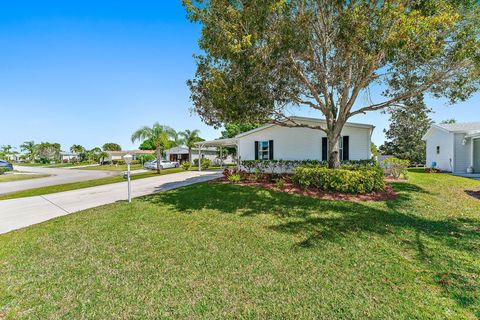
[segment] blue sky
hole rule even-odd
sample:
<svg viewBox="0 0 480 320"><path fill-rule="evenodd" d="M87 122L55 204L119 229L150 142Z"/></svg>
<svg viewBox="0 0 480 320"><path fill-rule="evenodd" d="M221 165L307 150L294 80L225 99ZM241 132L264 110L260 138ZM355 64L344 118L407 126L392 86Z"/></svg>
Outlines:
<svg viewBox="0 0 480 320"><path fill-rule="evenodd" d="M66 151L73 144L81 144L88 148L101 145L106 142L116 142L126 149L137 147L129 139L132 132L142 125L150 125L155 121L172 126L176 130L199 129L203 138L212 139L219 137L219 132L203 124L197 116L190 113L189 92L185 82L194 75L195 67L192 54L198 52L197 42L201 28L187 21L180 0L144 1L79 1L3 1L0 5L0 122L0 145L9 144L16 146L27 140L59 142ZM447 106L441 101L429 99L428 104L436 110L432 117L437 121L453 117L460 121L480 121L480 94L467 102L453 106ZM379 145L384 141L383 128L388 125L388 117L379 113L355 117L351 121L371 123L377 126L372 140ZM318 117L322 115L306 110L297 110L299 115ZM378 92L372 92L373 101L378 100Z"/></svg>

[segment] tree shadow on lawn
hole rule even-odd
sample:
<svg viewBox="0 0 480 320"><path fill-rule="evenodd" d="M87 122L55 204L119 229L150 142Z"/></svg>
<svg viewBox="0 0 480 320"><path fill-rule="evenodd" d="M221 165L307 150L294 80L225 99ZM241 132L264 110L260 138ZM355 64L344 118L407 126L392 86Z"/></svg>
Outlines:
<svg viewBox="0 0 480 320"><path fill-rule="evenodd" d="M180 212L191 213L204 209L211 209L227 214L236 214L240 216L251 216L261 214L270 214L278 217L278 223L267 228L276 232L299 235L304 239L295 245L299 248L313 248L326 242L339 242L352 235L360 237L373 235L392 235L392 241L399 242L407 248L414 251L419 262L434 274L433 278L459 305L466 307L475 305L478 292L475 279L461 273L473 272L471 265L462 266L460 270L449 270L453 266L463 263L451 253L460 251L474 256L479 250L478 244L480 237L480 232L476 231L480 226L480 221L467 221L458 219L438 220L429 219L420 212L415 212L411 197L416 193L430 194L418 186L404 182L391 184L399 194L396 200L378 203L372 202L367 203L316 199L251 187L208 183L193 185L172 192L155 194L139 199L153 204L168 205ZM427 252L432 241L445 248ZM430 243L425 245L423 238Z"/></svg>

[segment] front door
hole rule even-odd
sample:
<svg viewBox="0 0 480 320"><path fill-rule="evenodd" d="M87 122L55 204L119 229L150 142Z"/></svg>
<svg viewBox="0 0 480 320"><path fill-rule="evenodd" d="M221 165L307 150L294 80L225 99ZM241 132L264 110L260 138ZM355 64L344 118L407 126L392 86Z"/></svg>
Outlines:
<svg viewBox="0 0 480 320"><path fill-rule="evenodd" d="M473 149L474 154L473 158L474 162L474 167L475 173L480 173L480 139L474 139L474 151Z"/></svg>

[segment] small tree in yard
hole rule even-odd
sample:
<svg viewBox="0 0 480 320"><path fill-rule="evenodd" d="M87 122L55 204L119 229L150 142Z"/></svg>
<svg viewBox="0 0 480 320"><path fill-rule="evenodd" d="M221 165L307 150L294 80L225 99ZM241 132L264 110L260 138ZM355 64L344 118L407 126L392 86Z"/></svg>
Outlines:
<svg viewBox="0 0 480 320"><path fill-rule="evenodd" d="M120 151L122 150L120 145L116 143L105 143L102 147L103 151Z"/></svg>
<svg viewBox="0 0 480 320"><path fill-rule="evenodd" d="M161 170L160 163L162 156L162 149L167 149L172 145L172 141L176 141L177 135L174 129L168 126L161 125L157 122L151 127L145 126L139 129L133 133L131 139L132 143L138 140L144 142L142 141L150 140L155 146L157 165L157 173L159 174Z"/></svg>
<svg viewBox="0 0 480 320"><path fill-rule="evenodd" d="M182 143L188 148L189 156L189 161L192 165L193 162L192 155L192 148L196 147L195 143L197 142L204 141L199 135L200 131L198 130L186 130L178 134L181 136L181 143Z"/></svg>
<svg viewBox="0 0 480 320"><path fill-rule="evenodd" d="M282 1L274 0L227 1L223 0L182 0L191 21L202 23L200 47L205 53L196 57L197 69L195 78L189 82L194 109L206 123L218 127L225 123L248 123L271 122L290 127L304 127L325 132L328 138L329 168L339 168L339 138L344 125L351 117L368 112L397 107L409 99L427 93L437 97L447 97L451 103L465 100L478 90L480 77L480 9L476 0L425 0L421 1L299 0ZM291 108L305 106L322 114L326 120L326 125L312 125L294 122L289 116ZM367 95L374 85L383 87L383 101L371 102Z"/></svg>

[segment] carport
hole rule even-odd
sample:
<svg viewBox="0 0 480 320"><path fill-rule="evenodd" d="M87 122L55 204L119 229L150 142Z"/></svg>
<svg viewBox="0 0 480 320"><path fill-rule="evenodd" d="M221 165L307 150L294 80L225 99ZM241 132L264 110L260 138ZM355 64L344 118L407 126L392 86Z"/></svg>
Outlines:
<svg viewBox="0 0 480 320"><path fill-rule="evenodd" d="M223 167L223 149L227 147L235 147L237 152L237 165L239 165L239 149L238 140L237 140L233 138L229 138L227 139L219 139L215 140L205 141L196 142L195 145L197 146L198 150L198 160L199 158L198 164L199 162L198 170L201 171L202 148L211 147L215 147L219 148L220 151L221 167Z"/></svg>

